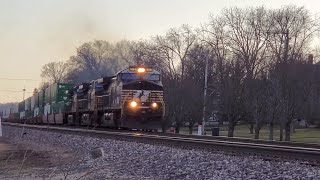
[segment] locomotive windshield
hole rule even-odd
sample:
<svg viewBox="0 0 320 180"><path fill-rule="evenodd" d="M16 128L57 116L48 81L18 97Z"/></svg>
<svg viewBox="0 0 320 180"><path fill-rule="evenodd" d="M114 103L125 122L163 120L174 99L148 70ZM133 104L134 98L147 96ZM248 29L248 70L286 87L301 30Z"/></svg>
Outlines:
<svg viewBox="0 0 320 180"><path fill-rule="evenodd" d="M95 85L95 89L98 90L103 90L103 85L99 83L96 83Z"/></svg>
<svg viewBox="0 0 320 180"><path fill-rule="evenodd" d="M160 81L160 75L158 74L146 74L142 76L135 73L124 73L121 75L121 79L127 81L142 79L152 81Z"/></svg>

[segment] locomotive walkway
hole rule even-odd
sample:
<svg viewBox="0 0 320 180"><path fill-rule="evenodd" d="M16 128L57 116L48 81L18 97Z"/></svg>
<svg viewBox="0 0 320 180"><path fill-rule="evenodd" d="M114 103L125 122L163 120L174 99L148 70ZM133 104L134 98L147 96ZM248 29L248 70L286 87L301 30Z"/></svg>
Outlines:
<svg viewBox="0 0 320 180"><path fill-rule="evenodd" d="M120 131L102 130L96 130L92 129L58 126L36 125L8 123L7 122L2 124L4 125L40 129L40 130L59 131L65 133L71 133L84 134L92 136L99 136L124 140L132 140L155 144L159 144L172 146L177 146L183 148L202 148L226 151L235 154L244 154L257 155L261 156L265 159L275 159L302 160L306 160L308 164L320 164L320 145L314 144L293 143L287 142L279 142L258 140L244 139L238 138L216 137L205 136L187 135L172 134L152 133Z"/></svg>

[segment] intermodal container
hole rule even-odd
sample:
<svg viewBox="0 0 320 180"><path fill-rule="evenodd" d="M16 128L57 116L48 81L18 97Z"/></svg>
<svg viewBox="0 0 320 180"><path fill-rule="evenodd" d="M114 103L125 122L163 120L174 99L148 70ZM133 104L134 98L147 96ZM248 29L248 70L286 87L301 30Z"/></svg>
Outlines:
<svg viewBox="0 0 320 180"><path fill-rule="evenodd" d="M51 93L50 88L51 90L50 85L49 87L45 89L45 95L44 104L48 104L51 103Z"/></svg>
<svg viewBox="0 0 320 180"><path fill-rule="evenodd" d="M33 110L36 106L35 107L36 102L36 98L37 94L34 94L31 98L31 109Z"/></svg>
<svg viewBox="0 0 320 180"><path fill-rule="evenodd" d="M71 110L71 102L67 102L61 101L57 103L52 103L52 109L53 113L61 113L66 112Z"/></svg>
<svg viewBox="0 0 320 180"><path fill-rule="evenodd" d="M61 83L57 83L50 86L51 103L68 102L71 100L70 93L71 93L73 88L73 84Z"/></svg>
<svg viewBox="0 0 320 180"><path fill-rule="evenodd" d="M35 108L39 107L39 93L37 92L34 96L35 102L34 108L35 106Z"/></svg>
<svg viewBox="0 0 320 180"><path fill-rule="evenodd" d="M18 106L18 112L23 112L25 109L25 101L23 101L19 103Z"/></svg>
<svg viewBox="0 0 320 180"><path fill-rule="evenodd" d="M27 111L31 110L31 97L30 97L26 99L25 102L25 111Z"/></svg>
<svg viewBox="0 0 320 180"><path fill-rule="evenodd" d="M44 106L40 106L39 109L39 115L44 115Z"/></svg>
<svg viewBox="0 0 320 180"><path fill-rule="evenodd" d="M13 113L18 113L19 111L19 104L18 103L14 103L13 106Z"/></svg>
<svg viewBox="0 0 320 180"><path fill-rule="evenodd" d="M25 117L28 118L33 117L33 111L29 110L26 110L25 113Z"/></svg>
<svg viewBox="0 0 320 180"><path fill-rule="evenodd" d="M38 100L39 104L38 107L44 107L44 103L45 93L44 94L45 91L44 90L40 90L38 93Z"/></svg>

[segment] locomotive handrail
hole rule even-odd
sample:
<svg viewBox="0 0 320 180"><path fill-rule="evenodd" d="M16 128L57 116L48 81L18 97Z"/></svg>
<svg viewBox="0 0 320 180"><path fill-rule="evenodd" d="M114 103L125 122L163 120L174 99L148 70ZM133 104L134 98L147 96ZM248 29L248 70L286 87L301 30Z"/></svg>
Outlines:
<svg viewBox="0 0 320 180"><path fill-rule="evenodd" d="M163 109L163 115L164 117L165 109L165 104L163 98L164 97L159 94L161 93L156 93L156 95L157 95L161 98L158 98L162 100L161 101Z"/></svg>
<svg viewBox="0 0 320 180"><path fill-rule="evenodd" d="M129 93L125 95L125 99L123 100L122 105L123 106L126 101L128 96L129 96Z"/></svg>

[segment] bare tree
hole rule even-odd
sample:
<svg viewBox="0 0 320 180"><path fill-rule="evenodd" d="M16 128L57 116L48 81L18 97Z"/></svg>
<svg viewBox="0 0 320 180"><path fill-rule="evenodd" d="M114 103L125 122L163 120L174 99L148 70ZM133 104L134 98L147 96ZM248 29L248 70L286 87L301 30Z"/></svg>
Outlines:
<svg viewBox="0 0 320 180"><path fill-rule="evenodd" d="M45 81L42 81L40 84L38 89L41 90L45 90L48 86L49 88L50 83Z"/></svg>
<svg viewBox="0 0 320 180"><path fill-rule="evenodd" d="M189 98L182 99L185 108L184 113L184 117L189 127L189 133L191 133L194 126L197 122L202 124L203 108L203 99L203 95L205 72L206 62L206 58L208 58L208 78L210 82L213 78L213 60L210 54L210 48L206 44L202 43L196 43L190 50L187 57L186 64L186 68L185 72L186 76L183 82L183 86L184 96ZM211 101L206 101L206 105L210 111L205 111L205 118L210 113L211 115L210 108L212 104Z"/></svg>
<svg viewBox="0 0 320 180"><path fill-rule="evenodd" d="M249 122L257 122L257 120L254 121L250 120L249 114L247 114L245 119L244 112L250 113L256 112L252 102L253 100L251 95L253 90L252 85L261 70L265 68L267 52L268 48L267 43L268 33L267 33L270 28L267 17L267 11L262 7L257 8L242 9L236 8L225 9L221 17L215 17L211 16L210 22L208 26L203 28L204 35L202 39L210 46L214 55L216 62L217 81L219 85L219 90L223 96L220 96L223 98L222 103L224 107L228 107L227 102L234 103L226 100L235 93L239 96L247 109L235 108L245 110L236 116L224 114L227 117L238 117L237 120L249 119ZM239 73L244 77L237 77L244 80L238 88L240 89L233 88L234 92L226 91L226 87L230 86L226 81L235 82L228 80L230 76L222 75L228 71L235 71L242 72L245 74ZM233 127L236 123L234 118L226 118L231 121L230 123L230 136L233 136ZM238 105L235 104L229 107L235 107ZM232 68L244 68L243 70ZM224 111L234 113L235 111ZM226 70L227 65L229 70ZM241 119L240 114L242 114Z"/></svg>
<svg viewBox="0 0 320 180"><path fill-rule="evenodd" d="M298 110L297 107L301 107L302 100L307 97L300 98L302 94L309 94L304 92L299 86L299 78L293 75L298 69L303 67L303 65L297 65L302 61L306 61L302 54L306 54L310 49L310 42L314 33L315 33L317 29L316 22L310 18L310 12L303 7L289 6L272 11L271 19L273 20L271 32L278 32L269 38L269 43L273 57L272 59L276 62L274 64L277 68L274 70L278 71L277 76L277 85L280 96L281 113L280 134L280 140L283 140L283 128L285 131L285 140L290 141L290 129L293 119L297 117Z"/></svg>
<svg viewBox="0 0 320 180"><path fill-rule="evenodd" d="M255 120L254 137L255 139L259 139L260 131L263 125L267 123L269 116L270 111L269 113L268 101L270 97L270 83L267 79L266 76L262 77L262 78L254 80L251 85L253 94L252 95L251 103L252 103L251 107L252 107L251 111L253 119Z"/></svg>
<svg viewBox="0 0 320 180"><path fill-rule="evenodd" d="M161 50L171 58L167 58L168 62L168 67L174 71L176 73L179 66L180 70L181 73L180 76L181 81L184 77L185 73L185 63L187 55L189 52L193 44L196 42L197 38L197 34L187 25L183 25L179 28L173 28L169 30L165 36L157 36L154 41L158 44L159 50Z"/></svg>
<svg viewBox="0 0 320 180"><path fill-rule="evenodd" d="M247 119L251 125L250 129L252 133L254 123L256 126L255 131L256 137L260 136L257 134L259 131L261 122L258 122L263 119L257 117L257 112L260 112L257 105L262 103L256 101L262 99L253 99L252 95L256 93L253 86L256 85L256 79L258 78L260 72L265 70L267 62L267 54L268 50L267 41L269 36L268 32L271 26L269 22L267 10L263 7L256 8L252 8L244 9L234 8L226 9L223 14L222 18L224 18L226 22L227 30L227 34L228 44L233 54L239 57L243 62L245 70L245 79L244 83L245 91L245 105L250 118Z"/></svg>
<svg viewBox="0 0 320 180"><path fill-rule="evenodd" d="M235 8L226 9L223 13L222 18L225 20L227 32L226 35L228 40L228 44L233 54L237 55L243 62L245 67L246 73L246 79L250 80L256 77L260 71L260 69L265 67L266 61L266 53L268 49L268 46L266 46L271 26L267 15L267 11L264 7L260 7L256 8L243 9Z"/></svg>
<svg viewBox="0 0 320 180"><path fill-rule="evenodd" d="M68 63L68 74L67 76L68 80L78 83L91 80L102 76L106 76L114 74L122 68L128 65L127 64L128 59L124 59L131 56L125 55L125 51L120 51L120 47L126 48L128 43L124 41L120 44L116 44L116 47L112 44L106 41L96 40L97 41L85 43L77 48L77 54L69 58Z"/></svg>
<svg viewBox="0 0 320 180"><path fill-rule="evenodd" d="M173 28L168 31L165 36L158 36L153 39L154 43L155 43L154 50L159 53L154 53L161 62L164 77L163 80L165 88L165 97L171 97L166 99L166 104L167 118L171 119L174 123L176 127L176 130L178 133L180 128L186 120L185 119L186 105L185 98L186 97L182 95L185 94L185 88L184 83L187 57L191 49L197 40L197 35L188 25L183 25L179 28Z"/></svg>
<svg viewBox="0 0 320 180"><path fill-rule="evenodd" d="M123 66L128 65L134 65L133 59L132 46L134 46L135 42L134 41L122 40L115 44L114 51L115 56L122 61L123 65Z"/></svg>
<svg viewBox="0 0 320 180"><path fill-rule="evenodd" d="M71 59L73 60L78 64L84 68L86 68L88 72L95 76L99 76L103 74L104 68L104 64L106 60L106 58L110 58L112 51L112 47L108 42L104 41L95 41L92 43L86 43L81 46L77 49L77 58Z"/></svg>
<svg viewBox="0 0 320 180"><path fill-rule="evenodd" d="M280 112L281 108L280 101L280 95L277 87L279 84L273 80L272 79L268 79L269 86L267 87L268 93L267 93L269 97L267 100L266 108L268 109L268 120L267 120L269 127L269 140L273 140L274 138L274 126L277 122L276 120L280 119Z"/></svg>
<svg viewBox="0 0 320 180"><path fill-rule="evenodd" d="M61 82L65 78L67 71L67 67L66 63L59 61L61 62L51 62L47 64L46 64L42 67L42 71L41 74L42 78L43 78L51 83L56 83Z"/></svg>

